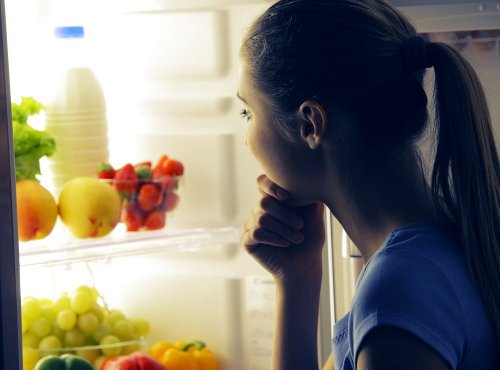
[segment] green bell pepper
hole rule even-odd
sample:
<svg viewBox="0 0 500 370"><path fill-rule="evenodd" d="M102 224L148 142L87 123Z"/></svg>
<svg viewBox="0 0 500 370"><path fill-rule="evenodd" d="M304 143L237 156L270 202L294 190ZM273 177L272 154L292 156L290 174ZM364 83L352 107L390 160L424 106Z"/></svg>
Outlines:
<svg viewBox="0 0 500 370"><path fill-rule="evenodd" d="M60 356L54 355L49 355L42 358L38 361L36 365L34 370L94 370L92 365L88 361L81 357L74 355L68 354L64 354Z"/></svg>

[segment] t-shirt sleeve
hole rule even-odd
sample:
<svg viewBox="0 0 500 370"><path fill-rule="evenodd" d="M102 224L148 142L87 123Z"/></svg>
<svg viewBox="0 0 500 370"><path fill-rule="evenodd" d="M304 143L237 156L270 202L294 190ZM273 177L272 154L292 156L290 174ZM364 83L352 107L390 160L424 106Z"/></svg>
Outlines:
<svg viewBox="0 0 500 370"><path fill-rule="evenodd" d="M394 250L385 250L370 261L358 286L351 310L350 335L350 346L353 352L353 360L357 359L362 341L374 328L382 326L392 326L405 330L418 337L440 354L450 365L452 369L456 368L466 345L465 340L468 336L468 330L463 311L452 285L446 273L425 256L417 255L410 255Z"/></svg>

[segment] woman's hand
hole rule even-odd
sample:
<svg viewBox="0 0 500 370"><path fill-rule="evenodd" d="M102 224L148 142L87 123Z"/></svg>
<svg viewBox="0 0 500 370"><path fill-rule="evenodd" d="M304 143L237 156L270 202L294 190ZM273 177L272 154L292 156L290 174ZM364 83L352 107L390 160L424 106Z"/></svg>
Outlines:
<svg viewBox="0 0 500 370"><path fill-rule="evenodd" d="M268 179L265 175L260 175L257 180L258 186L262 196L259 202L253 208L251 217L245 222L241 242L250 254L279 281L285 282L298 280L303 281L315 281L321 277L321 253L325 238L323 204L315 203L306 206L298 207L287 205L288 195L286 191Z"/></svg>

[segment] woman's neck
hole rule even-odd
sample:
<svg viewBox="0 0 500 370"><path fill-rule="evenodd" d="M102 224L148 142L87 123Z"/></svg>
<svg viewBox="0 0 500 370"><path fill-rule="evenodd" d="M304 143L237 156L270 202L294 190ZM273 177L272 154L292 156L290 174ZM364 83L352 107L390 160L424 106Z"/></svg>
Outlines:
<svg viewBox="0 0 500 370"><path fill-rule="evenodd" d="M342 225L353 242L358 248L366 261L377 251L392 230L411 223L437 220L436 211L433 205L431 193L426 183L421 168L415 160L397 168L393 168L352 189L344 189L340 186L325 203Z"/></svg>

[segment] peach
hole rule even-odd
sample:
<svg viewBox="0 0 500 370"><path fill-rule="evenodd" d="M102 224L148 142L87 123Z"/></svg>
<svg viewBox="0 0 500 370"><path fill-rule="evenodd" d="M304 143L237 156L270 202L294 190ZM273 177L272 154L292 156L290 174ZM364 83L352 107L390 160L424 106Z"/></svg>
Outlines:
<svg viewBox="0 0 500 370"><path fill-rule="evenodd" d="M36 180L26 179L16 182L18 232L19 240L26 241L43 239L50 234L56 224L58 212L57 204L53 195Z"/></svg>

